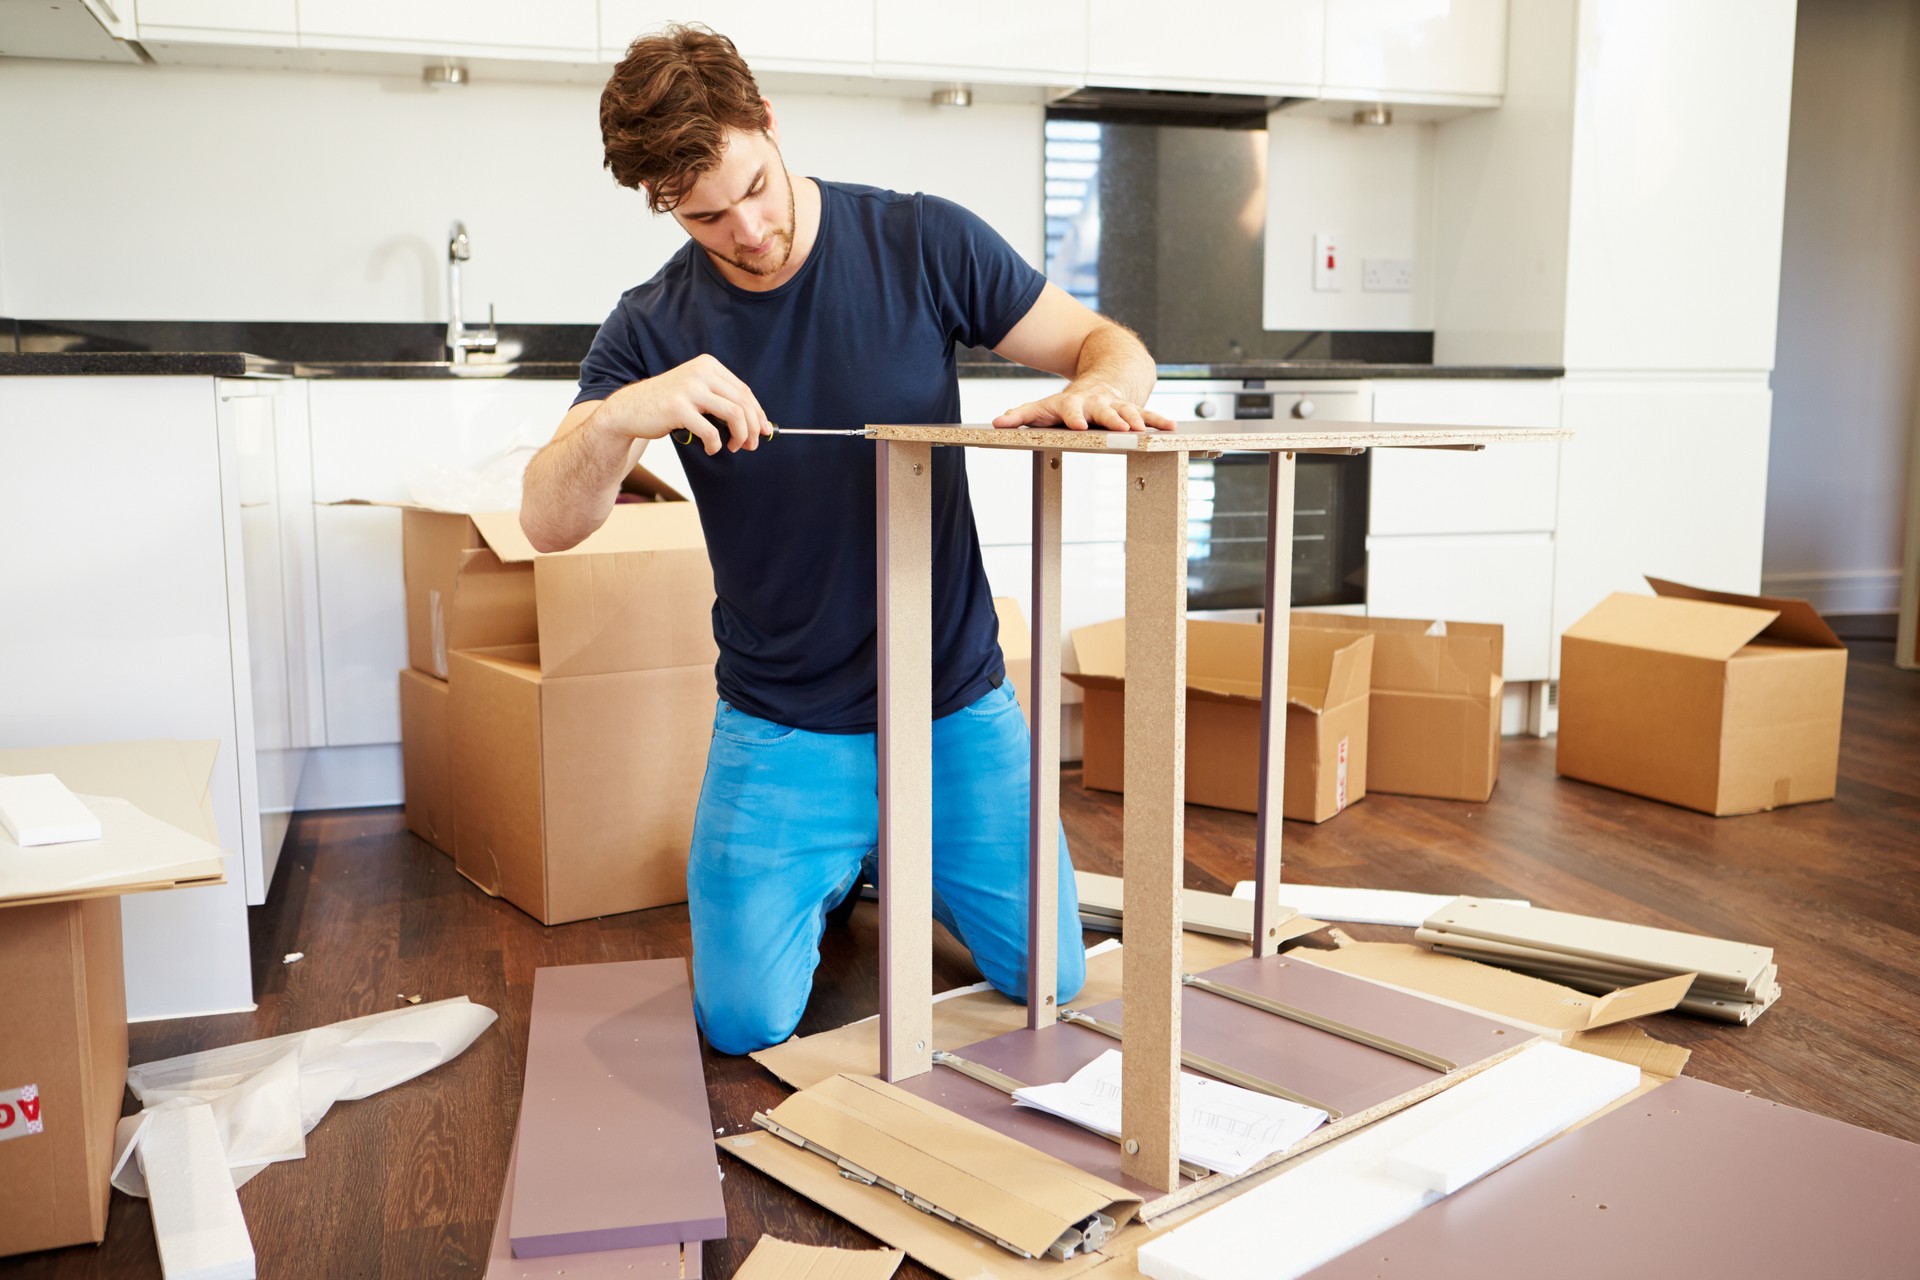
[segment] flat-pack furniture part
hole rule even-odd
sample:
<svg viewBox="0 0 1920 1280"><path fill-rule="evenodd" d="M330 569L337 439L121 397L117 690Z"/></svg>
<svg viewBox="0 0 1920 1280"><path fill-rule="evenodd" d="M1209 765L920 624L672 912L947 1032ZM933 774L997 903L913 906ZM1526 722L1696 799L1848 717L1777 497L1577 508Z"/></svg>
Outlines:
<svg viewBox="0 0 1920 1280"><path fill-rule="evenodd" d="M1682 1076L1616 1109L1307 1274L1314 1280L1475 1280L1514 1273L1516 1259L1544 1260L1556 1280L1616 1280L1625 1275L1738 1276L1746 1280L1798 1280L1806 1276L1905 1277L1915 1274L1913 1208L1920 1181L1920 1145Z"/></svg>
<svg viewBox="0 0 1920 1280"><path fill-rule="evenodd" d="M1751 991L1764 982L1773 964L1773 948L1696 934L1532 907L1512 907L1472 897L1463 897L1429 917L1424 928L1430 933L1455 935L1463 940L1520 946L1539 953L1563 955L1570 960L1622 965L1654 975L1692 974L1736 990Z"/></svg>
<svg viewBox="0 0 1920 1280"><path fill-rule="evenodd" d="M518 1165L519 1144L517 1134L510 1149L500 1206L495 1222L483 1280L701 1280L703 1273L703 1250L700 1243L665 1244L518 1259L513 1252L510 1237L511 1210Z"/></svg>
<svg viewBox="0 0 1920 1280"><path fill-rule="evenodd" d="M1302 630L1296 627L1288 648L1286 735L1289 748L1282 800L1283 816L1300 821L1325 822L1365 796L1370 784L1369 691L1373 636ZM1192 620L1186 624L1186 802L1247 812L1258 811L1263 624ZM1126 619L1117 619L1074 630L1072 636L1080 669L1063 677L1085 691L1083 784L1093 790L1125 791Z"/></svg>
<svg viewBox="0 0 1920 1280"><path fill-rule="evenodd" d="M1300 451L1356 452L1378 447L1483 448L1487 443L1560 439L1565 431L1324 422L1276 430L1271 423L1181 423L1170 430L1141 433L939 425L870 426L875 441L881 838L881 1076L896 1082L931 1070L931 676L930 672L932 449L937 446L1011 448L1032 452L1034 507L1034 753L1031 759L1029 1024L1036 1029L1054 1023L1057 770L1061 463L1074 451L1123 452L1127 457L1126 763L1123 847L1127 900L1125 1005L1133 1042L1123 1063L1124 1167L1127 1175L1165 1192L1178 1186L1182 847L1185 791L1187 461L1190 453L1233 449L1269 453L1265 616L1288 615L1295 456ZM1253 953L1275 952L1285 734L1274 730L1278 697L1262 697ZM1287 627L1264 628L1260 688L1276 690L1289 672Z"/></svg>
<svg viewBox="0 0 1920 1280"><path fill-rule="evenodd" d="M1295 612L1292 626L1371 635L1374 639L1368 717L1367 785L1374 792L1485 802L1497 784L1501 739L1503 628L1494 624Z"/></svg>
<svg viewBox="0 0 1920 1280"><path fill-rule="evenodd" d="M537 1257L700 1241L725 1237L725 1213L712 1146L713 1132L686 962L677 958L536 969L510 1214L514 1256Z"/></svg>
<svg viewBox="0 0 1920 1280"><path fill-rule="evenodd" d="M1649 577L1655 596L1614 593L1567 629L1562 639L1556 767L1561 775L1720 816L1751 813L1835 796L1847 650L1807 601L1717 593Z"/></svg>

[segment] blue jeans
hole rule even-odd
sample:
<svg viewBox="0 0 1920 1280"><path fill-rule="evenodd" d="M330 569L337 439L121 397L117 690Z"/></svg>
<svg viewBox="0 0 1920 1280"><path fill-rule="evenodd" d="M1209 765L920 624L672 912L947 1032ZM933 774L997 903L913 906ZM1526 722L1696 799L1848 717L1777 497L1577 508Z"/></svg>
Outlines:
<svg viewBox="0 0 1920 1280"><path fill-rule="evenodd" d="M692 840L688 874L696 1016L711 1045L723 1053L742 1054L785 1041L797 1026L810 993L826 912L854 885L863 863L878 855L876 734L821 734L787 727L743 713L723 701L718 706ZM1009 682L933 724L933 912L968 949L985 978L1003 994L1024 1000L1027 970L1029 735ZM1060 839L1057 1000L1063 1004L1077 994L1086 977L1072 869L1063 832Z"/></svg>

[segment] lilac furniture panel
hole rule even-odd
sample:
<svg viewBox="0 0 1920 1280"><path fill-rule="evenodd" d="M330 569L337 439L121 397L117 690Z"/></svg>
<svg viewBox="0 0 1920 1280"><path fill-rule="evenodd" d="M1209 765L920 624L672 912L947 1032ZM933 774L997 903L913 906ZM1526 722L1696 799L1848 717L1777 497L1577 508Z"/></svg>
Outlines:
<svg viewBox="0 0 1920 1280"><path fill-rule="evenodd" d="M536 969L518 1144L518 1171L511 1183L510 1238L517 1259L722 1238L725 1220L699 1043L685 960L669 959Z"/></svg>
<svg viewBox="0 0 1920 1280"><path fill-rule="evenodd" d="M669 1244L527 1259L514 1258L509 1237L509 1223L518 1157L518 1140L516 1136L509 1157L501 1200L488 1256L485 1280L600 1280L702 1280L702 1248L697 1242L685 1245L684 1270L681 1244Z"/></svg>

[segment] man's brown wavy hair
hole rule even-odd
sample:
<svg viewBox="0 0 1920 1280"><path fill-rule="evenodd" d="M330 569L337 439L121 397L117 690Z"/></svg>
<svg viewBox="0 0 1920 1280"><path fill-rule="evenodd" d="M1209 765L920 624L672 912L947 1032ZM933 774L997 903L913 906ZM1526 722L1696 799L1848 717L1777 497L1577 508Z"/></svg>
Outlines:
<svg viewBox="0 0 1920 1280"><path fill-rule="evenodd" d="M678 205L701 175L717 167L726 148L728 131L766 132L769 116L753 75L730 40L698 25L675 25L634 41L612 75L601 97L600 117L606 167L621 186L645 191L652 212L668 212Z"/></svg>

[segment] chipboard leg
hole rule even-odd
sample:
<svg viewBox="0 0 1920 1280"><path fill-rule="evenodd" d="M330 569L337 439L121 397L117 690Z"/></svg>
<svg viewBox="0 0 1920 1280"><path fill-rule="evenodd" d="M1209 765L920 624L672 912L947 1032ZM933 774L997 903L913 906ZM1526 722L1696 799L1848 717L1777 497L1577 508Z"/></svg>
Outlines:
<svg viewBox="0 0 1920 1280"><path fill-rule="evenodd" d="M932 1033L931 912L932 887L931 545L932 445L914 442L882 442L877 445L877 573L879 873L880 937L880 1077L893 1082L931 1070Z"/></svg>
<svg viewBox="0 0 1920 1280"><path fill-rule="evenodd" d="M1268 956L1277 952L1280 917L1278 890L1281 881L1287 672L1289 653L1293 517L1296 463L1294 453L1277 451L1270 455L1267 494L1267 515L1258 798L1255 865L1254 956Z"/></svg>
<svg viewBox="0 0 1920 1280"><path fill-rule="evenodd" d="M1063 453L1057 451L1032 453L1032 616L1030 699L1030 775L1027 1024L1035 1030L1052 1025L1056 1019L1059 875L1059 845L1061 509Z"/></svg>
<svg viewBox="0 0 1920 1280"><path fill-rule="evenodd" d="M1143 452L1128 457L1124 721L1124 820L1123 1006L1126 1032L1122 1084L1123 1172L1164 1192L1176 1189L1178 1176L1181 1013L1181 905L1184 814L1187 454Z"/></svg>

